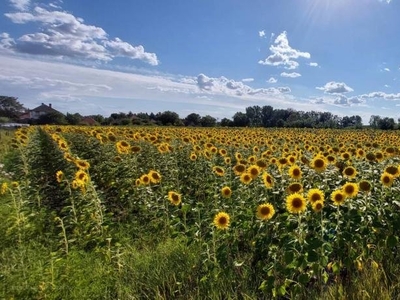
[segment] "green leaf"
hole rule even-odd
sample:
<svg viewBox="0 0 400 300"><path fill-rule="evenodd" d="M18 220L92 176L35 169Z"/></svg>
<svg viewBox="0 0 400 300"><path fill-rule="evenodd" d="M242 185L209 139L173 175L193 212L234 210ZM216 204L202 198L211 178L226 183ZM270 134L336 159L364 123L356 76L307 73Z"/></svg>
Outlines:
<svg viewBox="0 0 400 300"><path fill-rule="evenodd" d="M298 282L304 285L305 284L309 282L310 278L310 276L306 273L302 274L300 274L298 278Z"/></svg>
<svg viewBox="0 0 400 300"><path fill-rule="evenodd" d="M339 274L340 270L340 268L339 264L335 262L335 263L332 264L332 270L334 274Z"/></svg>
<svg viewBox="0 0 400 300"><path fill-rule="evenodd" d="M319 257L318 258L318 254L314 251L312 250L308 252L307 261L310 262L317 262Z"/></svg>
<svg viewBox="0 0 400 300"><path fill-rule="evenodd" d="M396 246L398 241L397 237L393 235L389 235L391 236L388 236L386 240L386 244L388 248L391 248Z"/></svg>
<svg viewBox="0 0 400 300"><path fill-rule="evenodd" d="M293 251L286 251L284 254L284 260L287 265L291 264L292 263L294 259L294 255Z"/></svg>

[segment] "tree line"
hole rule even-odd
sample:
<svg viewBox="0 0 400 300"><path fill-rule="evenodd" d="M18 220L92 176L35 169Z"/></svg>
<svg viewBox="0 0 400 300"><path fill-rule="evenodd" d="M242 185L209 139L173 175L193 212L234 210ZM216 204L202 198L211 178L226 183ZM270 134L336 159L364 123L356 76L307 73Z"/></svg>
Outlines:
<svg viewBox="0 0 400 300"><path fill-rule="evenodd" d="M54 112L42 115L37 119L26 120L29 124L88 125L144 125L177 126L216 127L216 126L229 127L266 127L317 128L362 128L363 126L361 117L357 115L340 117L329 112L309 111L298 111L290 108L286 109L275 109L269 105L261 106L256 105L245 108L245 112L236 112L231 119L225 118L219 120L209 115L202 116L196 113L191 113L182 119L176 112L169 111L155 113L137 113L127 112L112 113L107 118L102 115L97 115L83 116L78 113L68 113L65 115L60 113ZM10 122L20 122L19 116L28 110L14 97L4 96L0 96L0 123ZM384 117L372 115L369 122L370 127L383 130L400 129L400 118L397 124L393 118Z"/></svg>

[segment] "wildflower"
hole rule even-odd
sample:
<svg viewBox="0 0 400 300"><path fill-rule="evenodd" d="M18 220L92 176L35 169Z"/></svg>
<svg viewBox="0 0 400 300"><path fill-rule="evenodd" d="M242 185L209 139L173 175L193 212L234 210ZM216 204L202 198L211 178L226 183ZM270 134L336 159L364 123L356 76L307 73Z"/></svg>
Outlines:
<svg viewBox="0 0 400 300"><path fill-rule="evenodd" d="M83 185L87 183L89 179L88 174L84 171L80 170L75 173L75 180L76 180L81 184L79 185Z"/></svg>
<svg viewBox="0 0 400 300"><path fill-rule="evenodd" d="M238 164L233 167L233 172L234 170L235 175L239 176L240 175L246 171L246 166L243 164Z"/></svg>
<svg viewBox="0 0 400 300"><path fill-rule="evenodd" d="M290 195L289 195L286 200L286 206L287 210L291 213L301 213L305 211L306 209L306 202L304 198L301 194L297 193L295 193Z"/></svg>
<svg viewBox="0 0 400 300"><path fill-rule="evenodd" d="M250 166L247 170L246 173L250 174L251 178L254 179L258 176L260 172L260 168L256 165L254 165Z"/></svg>
<svg viewBox="0 0 400 300"><path fill-rule="evenodd" d="M150 184L151 180L148 174L145 174L141 176L140 179L141 183L145 185L146 185Z"/></svg>
<svg viewBox="0 0 400 300"><path fill-rule="evenodd" d="M19 183L15 181L11 182L11 187L14 188L18 188L19 187Z"/></svg>
<svg viewBox="0 0 400 300"><path fill-rule="evenodd" d="M221 189L221 193L224 198L230 198L232 193L231 189L228 187L226 186Z"/></svg>
<svg viewBox="0 0 400 300"><path fill-rule="evenodd" d="M267 220L271 219L274 215L275 214L275 210L273 206L271 204L267 203L263 204L262 204L257 207L257 217L262 220Z"/></svg>
<svg viewBox="0 0 400 300"><path fill-rule="evenodd" d="M169 191L171 192L168 192L168 198L171 203L176 206L178 206L181 202L181 194L177 193L173 191Z"/></svg>
<svg viewBox="0 0 400 300"><path fill-rule="evenodd" d="M197 160L197 156L193 151L190 155L190 160L192 161L196 161Z"/></svg>
<svg viewBox="0 0 400 300"><path fill-rule="evenodd" d="M390 165L386 167L384 172L387 173L391 174L394 178L398 177L400 175L399 170L399 168L395 166L391 165Z"/></svg>
<svg viewBox="0 0 400 300"><path fill-rule="evenodd" d="M219 212L214 218L213 224L219 229L223 230L228 229L228 228L230 224L230 217L227 213L223 212Z"/></svg>
<svg viewBox="0 0 400 300"><path fill-rule="evenodd" d="M1 185L0 194L3 195L7 192L8 188L8 184L5 182L4 181Z"/></svg>

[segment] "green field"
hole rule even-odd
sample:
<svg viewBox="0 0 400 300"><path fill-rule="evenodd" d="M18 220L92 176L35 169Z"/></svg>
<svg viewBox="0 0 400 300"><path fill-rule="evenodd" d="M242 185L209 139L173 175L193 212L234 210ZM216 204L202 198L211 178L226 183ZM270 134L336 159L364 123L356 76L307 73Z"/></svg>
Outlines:
<svg viewBox="0 0 400 300"><path fill-rule="evenodd" d="M0 299L398 299L400 295L398 240L400 224L400 133L395 131L355 130L182 128L35 126L14 131L0 131L0 295Z"/></svg>

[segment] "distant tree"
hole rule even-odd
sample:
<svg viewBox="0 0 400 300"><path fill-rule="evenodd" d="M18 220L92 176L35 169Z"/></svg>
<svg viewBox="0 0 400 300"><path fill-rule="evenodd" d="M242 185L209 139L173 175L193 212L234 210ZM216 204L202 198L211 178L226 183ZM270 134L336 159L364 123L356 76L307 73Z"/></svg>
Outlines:
<svg viewBox="0 0 400 300"><path fill-rule="evenodd" d="M104 117L104 116L97 114L99 115L92 115L88 116L90 117L96 121L97 123L101 124L103 123L105 118Z"/></svg>
<svg viewBox="0 0 400 300"><path fill-rule="evenodd" d="M262 108L259 106L253 106L251 107L247 107L246 110L246 115L249 121L249 126L258 127L260 127L262 124Z"/></svg>
<svg viewBox="0 0 400 300"><path fill-rule="evenodd" d="M238 127L242 127L249 126L250 122L246 114L241 112L237 112L233 117L233 126Z"/></svg>
<svg viewBox="0 0 400 300"><path fill-rule="evenodd" d="M369 122L370 126L373 128L379 128L379 123L381 119L381 117L377 115L371 115Z"/></svg>
<svg viewBox="0 0 400 300"><path fill-rule="evenodd" d="M5 96L0 96L0 117L6 117L14 120L18 119L19 115L25 111L26 110L22 104L17 100L19 99L15 97Z"/></svg>
<svg viewBox="0 0 400 300"><path fill-rule="evenodd" d="M5 123L7 123L11 120L7 117L0 117L0 124Z"/></svg>
<svg viewBox="0 0 400 300"><path fill-rule="evenodd" d="M40 116L37 120L36 120L33 122L39 125L49 124L52 125L66 125L67 123L67 121L64 115L58 112L51 112Z"/></svg>
<svg viewBox="0 0 400 300"><path fill-rule="evenodd" d="M66 120L69 125L76 125L80 124L81 121L83 117L78 113L74 113L74 114L67 113L65 117Z"/></svg>
<svg viewBox="0 0 400 300"><path fill-rule="evenodd" d="M393 118L384 117L386 118L381 118L378 123L378 128L384 130L392 130L394 129L396 124L395 123L395 122Z"/></svg>
<svg viewBox="0 0 400 300"><path fill-rule="evenodd" d="M216 125L216 119L213 117L209 115L207 115L202 117L200 122L203 127L215 127Z"/></svg>
<svg viewBox="0 0 400 300"><path fill-rule="evenodd" d="M201 124L201 119L202 119L200 115L196 113L190 113L184 120L185 127L186 126L200 126Z"/></svg>
<svg viewBox="0 0 400 300"><path fill-rule="evenodd" d="M219 125L223 127L229 127L233 126L233 121L227 118L222 118L219 124Z"/></svg>
<svg viewBox="0 0 400 300"><path fill-rule="evenodd" d="M158 113L156 116L157 121L162 125L166 125L170 126L174 125L178 126L182 125L182 123L180 119L178 114L174 112L170 111L165 111L161 113Z"/></svg>

